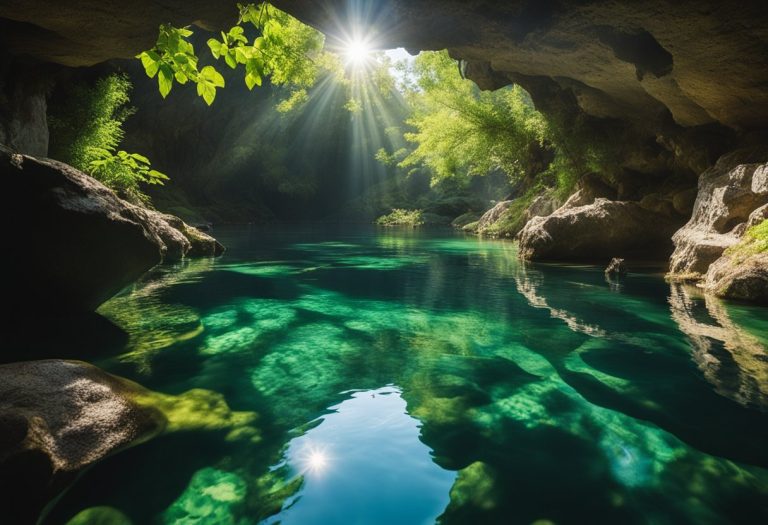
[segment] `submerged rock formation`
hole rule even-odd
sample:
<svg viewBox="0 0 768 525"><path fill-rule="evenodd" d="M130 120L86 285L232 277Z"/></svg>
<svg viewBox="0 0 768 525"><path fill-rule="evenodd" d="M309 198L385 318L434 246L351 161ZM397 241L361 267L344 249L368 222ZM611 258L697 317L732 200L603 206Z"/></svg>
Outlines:
<svg viewBox="0 0 768 525"><path fill-rule="evenodd" d="M224 249L214 239L176 219L123 201L101 183L68 165L56 161L17 154L0 145L0 172L4 179L4 191L7 201L3 209L3 222L9 229L14 251L24 255L12 260L12 281L8 298L17 308L29 305L46 305L91 311L164 259L177 259L187 255L219 255ZM23 199L23 209L15 206L11 199Z"/></svg>
<svg viewBox="0 0 768 525"><path fill-rule="evenodd" d="M225 440L243 440L255 443L260 440L260 433L253 425L258 415L254 413L232 411L220 393L202 389L193 389L179 395L170 395L148 390L137 383L109 374L85 362L52 359L0 365L0 504L4 523L34 523L44 507L75 480L78 474L111 454L166 433L198 431L221 433Z"/></svg>

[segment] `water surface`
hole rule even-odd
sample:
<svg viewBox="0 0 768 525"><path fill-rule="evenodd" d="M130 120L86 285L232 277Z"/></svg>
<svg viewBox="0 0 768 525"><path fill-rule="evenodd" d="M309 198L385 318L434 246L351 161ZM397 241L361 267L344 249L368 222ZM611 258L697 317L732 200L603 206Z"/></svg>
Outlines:
<svg viewBox="0 0 768 525"><path fill-rule="evenodd" d="M209 404L205 419L179 401L170 434L115 456L87 472L47 518L49 525L103 512L131 524L267 524L588 523L768 523L768 316L764 309L725 303L664 282L659 273L633 273L621 281L607 281L599 267L521 264L512 243L467 237L447 231L288 228L277 230L234 229L216 232L230 249L224 257L159 267L134 287L104 305L99 312L129 332L129 342L96 365L169 395Z"/></svg>

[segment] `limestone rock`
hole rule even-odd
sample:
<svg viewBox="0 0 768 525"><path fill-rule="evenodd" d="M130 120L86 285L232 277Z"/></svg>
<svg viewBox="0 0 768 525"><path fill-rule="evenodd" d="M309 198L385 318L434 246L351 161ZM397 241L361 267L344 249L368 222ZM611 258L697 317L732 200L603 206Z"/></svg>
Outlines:
<svg viewBox="0 0 768 525"><path fill-rule="evenodd" d="M595 260L616 256L651 260L668 256L672 249L670 237L679 226L678 220L648 210L634 202L612 201L602 198L596 199L592 204L573 206L572 201L578 192L562 207L548 217L535 217L525 225L519 236L519 251L521 258L533 260Z"/></svg>
<svg viewBox="0 0 768 525"><path fill-rule="evenodd" d="M704 279L704 289L722 298L748 301L768 305L768 253L760 253L741 259L728 255L723 256L710 265Z"/></svg>
<svg viewBox="0 0 768 525"><path fill-rule="evenodd" d="M10 261L12 278L6 297L18 308L43 305L88 311L94 309L164 259L178 259L186 255L219 255L223 249L214 239L187 226L182 232L171 226L177 219L123 201L101 183L68 165L52 160L17 154L0 145L0 174L3 178L6 202L2 209L2 221L9 229L9 244L18 255ZM21 199L22 206L15 205L17 199Z"/></svg>
<svg viewBox="0 0 768 525"><path fill-rule="evenodd" d="M492 224L496 223L513 202L513 200L508 200L499 202L481 216L477 223L476 230L481 231L488 228Z"/></svg>
<svg viewBox="0 0 768 525"><path fill-rule="evenodd" d="M705 274L712 263L720 257L727 248L737 243L752 215L765 213L763 208L768 202L768 152L759 150L740 150L722 157L715 166L704 172L699 179L698 193L690 221L673 235L675 249L670 262L670 278L682 277L697 278Z"/></svg>
<svg viewBox="0 0 768 525"><path fill-rule="evenodd" d="M550 215L552 213L558 208L561 202L553 196L548 194L543 195L539 195L532 200L525 212L525 223L534 217Z"/></svg>
<svg viewBox="0 0 768 525"><path fill-rule="evenodd" d="M73 481L77 474L110 454L153 437L163 430L166 420L160 411L134 402L131 398L140 387L111 375L83 362L56 360L46 360L0 365L0 424L2 428L0 443L0 497L4 520L10 523L32 523L44 505Z"/></svg>
<svg viewBox="0 0 768 525"><path fill-rule="evenodd" d="M608 275L615 276L621 276L626 275L627 271L624 259L620 258L613 258L609 264L606 268L604 273Z"/></svg>

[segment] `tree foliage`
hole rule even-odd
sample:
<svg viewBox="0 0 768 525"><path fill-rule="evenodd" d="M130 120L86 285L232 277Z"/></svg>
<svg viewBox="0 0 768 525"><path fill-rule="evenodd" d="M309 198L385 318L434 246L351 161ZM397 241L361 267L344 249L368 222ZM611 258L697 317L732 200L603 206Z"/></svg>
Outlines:
<svg viewBox="0 0 768 525"><path fill-rule="evenodd" d="M330 54L323 51L324 37L321 33L265 2L260 4L237 4L239 11L237 23L226 32L220 32L221 39L211 38L206 42L214 59L223 62L232 69L240 67L244 70L244 81L249 90L261 85L267 77L273 85L288 86L293 93L283 104L282 110L287 110L306 99L306 89L314 84L320 71L324 69L332 70L338 68L336 61ZM177 28L167 24L161 26L156 44L153 48L138 55L149 78L157 77L160 94L165 98L170 92L175 82L182 85L191 82L197 85L197 93L210 106L216 98L216 89L225 87L225 80L215 66L209 65L199 68L199 58L189 38L194 33L188 28ZM250 38L248 33L255 31L256 35Z"/></svg>
<svg viewBox="0 0 768 525"><path fill-rule="evenodd" d="M130 200L145 203L150 201L141 189L140 184L162 184L169 179L166 175L152 168L149 159L137 153L130 153L118 149L124 136L123 123L135 111L128 106L131 83L124 74L111 74L91 84L79 82L71 86L65 101L48 117L51 136L50 155L87 173Z"/></svg>
<svg viewBox="0 0 768 525"><path fill-rule="evenodd" d="M542 115L536 111L527 93L517 85L491 92L482 91L472 82L461 77L455 61L445 52L424 52L417 57L409 73L414 78L409 85L407 98L412 109L412 116L407 122L415 131L405 134L405 138L417 147L399 164L403 167L423 165L429 168L436 180L484 174L500 168L512 178L520 178L530 172L547 141L547 125Z"/></svg>

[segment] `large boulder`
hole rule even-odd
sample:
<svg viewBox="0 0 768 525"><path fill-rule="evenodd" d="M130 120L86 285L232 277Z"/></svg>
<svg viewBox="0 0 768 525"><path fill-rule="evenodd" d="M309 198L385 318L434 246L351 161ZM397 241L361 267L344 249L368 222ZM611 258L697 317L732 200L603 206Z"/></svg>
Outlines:
<svg viewBox="0 0 768 525"><path fill-rule="evenodd" d="M549 216L532 218L519 233L519 253L522 258L531 260L594 261L617 257L647 260L655 260L667 257L672 250L671 235L680 225L681 220L643 208L638 202L611 201L604 198L597 198L591 204L575 205L580 203L580 196L577 192L566 204Z"/></svg>
<svg viewBox="0 0 768 525"><path fill-rule="evenodd" d="M699 181L698 192L690 220L673 237L675 248L670 261L670 277L679 280L698 280L707 272L711 264L721 257L724 251L737 243L746 229L751 216L768 203L768 151L762 149L738 150L722 157L716 165L702 173Z"/></svg>
<svg viewBox="0 0 768 525"><path fill-rule="evenodd" d="M244 441L254 445L262 439L256 425L257 413L231 410L221 393L203 389L194 389L174 395L149 390L136 383L103 371L85 362L52 359L0 365L0 504L2 523L17 524L36 523L38 515L48 503L75 480L78 474L109 455L163 434L183 432L206 432L218 434L227 441Z"/></svg>
<svg viewBox="0 0 768 525"><path fill-rule="evenodd" d="M46 504L71 483L80 472L109 455L153 437L164 430L167 419L160 410L136 402L131 398L141 389L136 385L111 375L83 362L56 360L45 360L10 364L0 366L0 501L4 523L35 523L37 516Z"/></svg>
<svg viewBox="0 0 768 525"><path fill-rule="evenodd" d="M163 260L178 259L187 255L217 255L224 249L210 237L186 225L178 219L125 202L101 183L68 165L53 160L17 154L0 145L0 174L3 178L5 201L2 207L2 222L7 229L10 240L7 245L15 255L10 261L10 284L7 288L6 299L16 307L29 306L91 311ZM172 226L176 220L184 226L183 230Z"/></svg>
<svg viewBox="0 0 768 525"><path fill-rule="evenodd" d="M747 223L747 230L739 242L724 252L723 256L711 264L703 280L704 289L724 298L756 302L763 304L768 304L768 206L763 206L752 213Z"/></svg>
<svg viewBox="0 0 768 525"><path fill-rule="evenodd" d="M761 253L742 258L726 254L710 265L703 282L704 289L720 297L737 300L754 302L768 305L768 253Z"/></svg>

